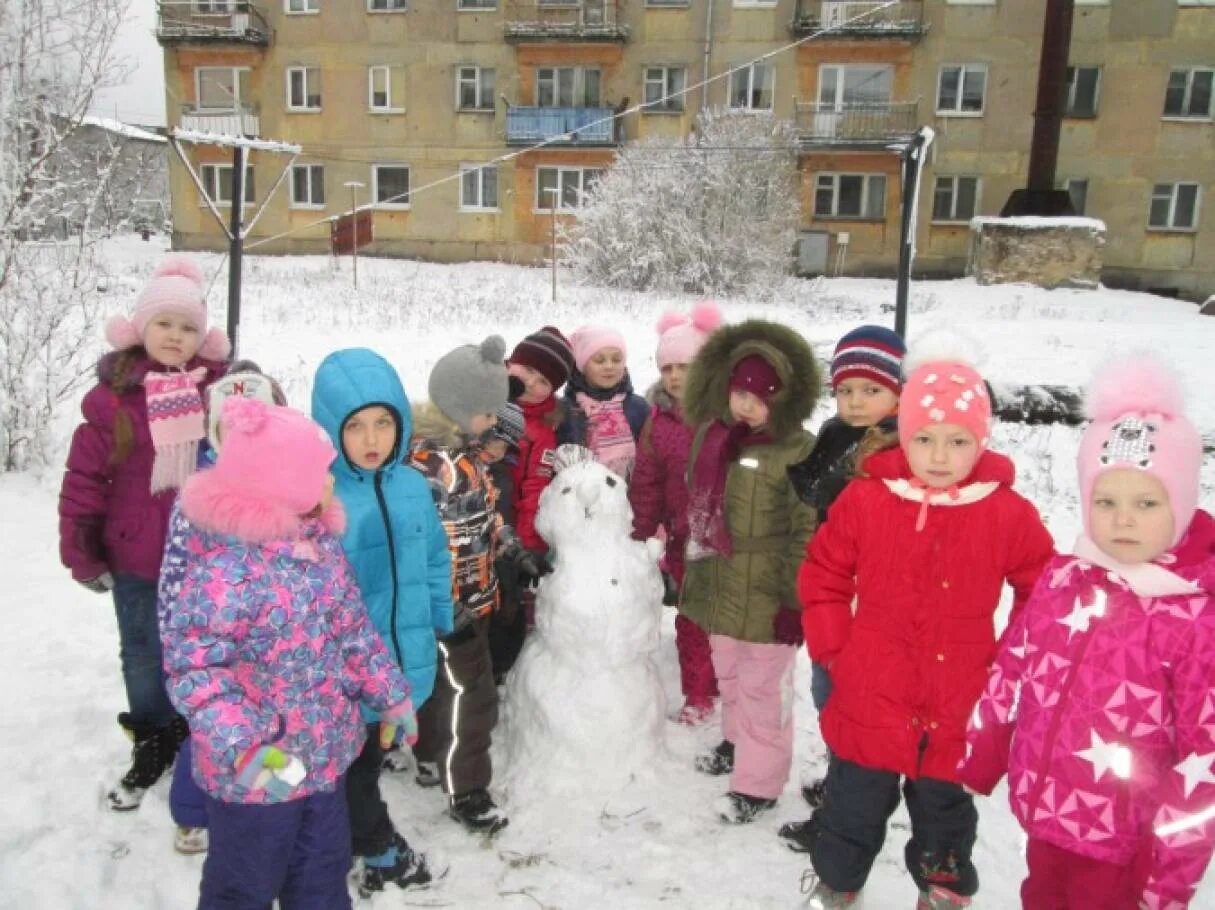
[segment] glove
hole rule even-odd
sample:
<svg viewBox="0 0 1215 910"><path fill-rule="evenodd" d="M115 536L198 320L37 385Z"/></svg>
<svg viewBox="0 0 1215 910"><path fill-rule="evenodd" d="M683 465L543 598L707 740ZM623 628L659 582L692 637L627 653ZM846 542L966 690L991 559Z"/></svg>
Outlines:
<svg viewBox="0 0 1215 910"><path fill-rule="evenodd" d="M410 697L382 713L379 731L380 748L386 751L404 742L412 747L418 742L418 727L414 707Z"/></svg>
<svg viewBox="0 0 1215 910"><path fill-rule="evenodd" d="M773 629L774 638L777 643L787 645L800 646L804 641L801 620L801 611L781 607L774 618Z"/></svg>
<svg viewBox="0 0 1215 910"><path fill-rule="evenodd" d="M539 580L553 571L545 555L529 549L521 549L515 560L515 566L520 582L524 587L533 588L538 586Z"/></svg>
<svg viewBox="0 0 1215 910"><path fill-rule="evenodd" d="M252 792L262 789L266 794L267 802L282 802L288 798L292 790L302 782L306 774L303 764L298 758L275 747L264 745L242 752L236 763L237 782Z"/></svg>
<svg viewBox="0 0 1215 910"><path fill-rule="evenodd" d="M680 588L673 575L669 572L663 570L662 577L664 588L662 603L665 606L678 606L680 601Z"/></svg>
<svg viewBox="0 0 1215 910"><path fill-rule="evenodd" d="M112 574L107 571L94 578L77 582L85 588L94 593L106 593L112 590L115 584Z"/></svg>

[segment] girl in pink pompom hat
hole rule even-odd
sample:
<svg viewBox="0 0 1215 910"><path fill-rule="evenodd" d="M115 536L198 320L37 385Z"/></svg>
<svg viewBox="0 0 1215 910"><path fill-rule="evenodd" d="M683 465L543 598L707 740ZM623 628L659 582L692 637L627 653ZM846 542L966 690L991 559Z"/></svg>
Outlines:
<svg viewBox="0 0 1215 910"><path fill-rule="evenodd" d="M172 254L161 263L138 298L130 317L113 317L106 325L106 338L115 349L102 357L97 366L97 383L82 399L83 422L73 434L59 500L61 559L76 581L95 593L114 592L129 710L119 715L119 723L134 741L132 768L108 795L112 809L135 809L144 793L171 763L184 730L164 691L156 606L157 584L174 495L197 465L199 444L206 434L203 394L222 373L229 346L223 331L207 328L203 274L191 258Z"/></svg>

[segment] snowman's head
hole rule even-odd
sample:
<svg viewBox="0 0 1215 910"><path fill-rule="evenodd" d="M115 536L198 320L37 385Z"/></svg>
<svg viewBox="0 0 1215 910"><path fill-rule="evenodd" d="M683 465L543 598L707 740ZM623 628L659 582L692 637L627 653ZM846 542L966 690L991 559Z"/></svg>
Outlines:
<svg viewBox="0 0 1215 910"><path fill-rule="evenodd" d="M590 451L581 446L567 444L557 448L554 461L555 476L541 495L536 520L536 530L550 545L559 550L563 547L591 541L599 545L610 545L610 541L630 538L632 525L632 510L628 502L626 481L595 461Z"/></svg>

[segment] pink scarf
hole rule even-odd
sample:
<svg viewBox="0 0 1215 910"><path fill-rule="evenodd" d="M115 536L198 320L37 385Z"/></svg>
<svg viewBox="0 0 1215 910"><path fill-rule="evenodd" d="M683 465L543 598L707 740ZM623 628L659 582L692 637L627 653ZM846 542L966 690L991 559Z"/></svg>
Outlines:
<svg viewBox="0 0 1215 910"><path fill-rule="evenodd" d="M152 494L171 489L179 489L197 466L198 443L205 435L205 412L198 386L208 372L204 366L188 371L148 372L143 379L149 428L155 452L150 487Z"/></svg>
<svg viewBox="0 0 1215 910"><path fill-rule="evenodd" d="M586 445L594 454L597 461L627 481L631 475L635 457L636 445L623 406L625 394L619 393L606 400L600 401L582 392L578 392L576 398L578 405L586 415Z"/></svg>

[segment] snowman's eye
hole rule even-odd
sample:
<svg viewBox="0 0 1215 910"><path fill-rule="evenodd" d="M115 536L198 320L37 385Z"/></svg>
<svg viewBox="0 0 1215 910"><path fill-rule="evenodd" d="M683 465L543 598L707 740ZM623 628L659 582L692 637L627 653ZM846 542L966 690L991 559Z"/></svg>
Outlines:
<svg viewBox="0 0 1215 910"><path fill-rule="evenodd" d="M617 484L615 478L609 476L605 478L605 481L608 486L614 488Z"/></svg>
<svg viewBox="0 0 1215 910"><path fill-rule="evenodd" d="M565 495L571 492L571 487L567 486L561 490L562 495Z"/></svg>

